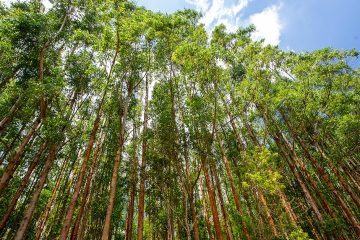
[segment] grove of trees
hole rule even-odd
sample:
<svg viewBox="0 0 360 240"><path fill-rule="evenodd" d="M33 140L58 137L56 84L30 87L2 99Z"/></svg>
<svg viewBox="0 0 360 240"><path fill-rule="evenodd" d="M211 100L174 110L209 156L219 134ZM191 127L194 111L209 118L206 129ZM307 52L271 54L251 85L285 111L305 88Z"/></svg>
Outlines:
<svg viewBox="0 0 360 240"><path fill-rule="evenodd" d="M289 52L251 39L254 26L240 28L235 32L229 32L224 25L216 26L210 34L199 21L201 14L192 10L184 10L169 14L155 13L126 0L53 0L51 9L45 9L40 0L13 2L10 6L0 3L0 239L127 239L178 239L255 240L270 239L305 240L309 239L354 240L360 237L360 71L347 63L357 61L357 50L341 51L329 48L303 53Z"/></svg>

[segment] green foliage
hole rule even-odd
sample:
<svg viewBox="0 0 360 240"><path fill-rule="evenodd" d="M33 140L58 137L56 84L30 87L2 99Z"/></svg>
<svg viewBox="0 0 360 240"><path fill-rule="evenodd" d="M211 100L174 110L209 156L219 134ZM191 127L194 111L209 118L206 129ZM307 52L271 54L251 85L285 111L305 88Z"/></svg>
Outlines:
<svg viewBox="0 0 360 240"><path fill-rule="evenodd" d="M291 233L289 236L289 239L292 240L311 240L306 232L302 232L304 231L300 228L298 228L292 232Z"/></svg>
<svg viewBox="0 0 360 240"><path fill-rule="evenodd" d="M262 150L255 150L250 153L251 157L248 161L249 167L249 171L245 175L245 179L267 190L272 193L274 193L284 187L281 182L281 176L279 172L272 170L274 165L274 160L277 156L277 154L272 152L265 148L260 149ZM249 187L250 185L246 181L242 181L243 187Z"/></svg>
<svg viewBox="0 0 360 240"><path fill-rule="evenodd" d="M303 53L288 52L252 40L253 25L231 32L223 25L215 26L210 34L200 22L201 14L193 10L184 10L169 14L155 13L126 0L88 1L55 0L46 12L40 1L18 1L7 7L0 2L0 176L4 189L0 189L0 221L8 209L11 213L0 233L0 239L14 239L19 226L29 220L24 238L35 239L38 230L42 231L41 239L58 239L73 197L77 197L71 217L69 239L79 215L80 226L78 236L82 239L102 239L105 217L111 216L110 233L112 239L124 239L127 225L132 218L132 238L136 238L139 214L139 181L145 181L144 239L188 239L195 239L195 220L198 224L200 239L208 239L208 228L215 239L216 209L224 238L226 224L230 225L234 239L245 239L245 225L252 239L272 239L307 240L319 237L349 239L357 237L355 222L359 220L357 196L358 188L356 169L360 153L360 70L348 65L349 59L359 58L357 49L342 51L329 48ZM115 190L113 211L108 213L110 189ZM35 119L42 121L37 128L32 129ZM144 100L147 94L150 98L147 107ZM118 161L121 167L113 168ZM215 201L210 195L215 191Z"/></svg>

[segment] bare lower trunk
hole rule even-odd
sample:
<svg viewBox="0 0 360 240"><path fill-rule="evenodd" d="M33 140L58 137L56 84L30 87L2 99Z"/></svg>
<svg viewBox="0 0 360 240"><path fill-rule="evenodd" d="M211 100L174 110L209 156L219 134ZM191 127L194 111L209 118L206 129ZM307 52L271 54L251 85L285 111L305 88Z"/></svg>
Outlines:
<svg viewBox="0 0 360 240"><path fill-rule="evenodd" d="M57 191L60 185L63 175L64 172L67 166L70 157L68 157L63 164L59 175L52 193L51 197L46 206L45 211L42 218L40 226L38 229L36 237L36 240L39 240L43 231L44 228L47 221L50 210L53 203L57 194Z"/></svg>
<svg viewBox="0 0 360 240"><path fill-rule="evenodd" d="M33 160L28 169L24 177L23 178L21 183L18 189L8 207L0 222L0 230L2 230L5 226L19 199L22 193L26 187L34 170L38 164L42 154L46 147L46 143L42 144Z"/></svg>
<svg viewBox="0 0 360 240"><path fill-rule="evenodd" d="M266 215L267 221L270 224L272 232L275 237L278 236L278 232L276 228L275 224L270 211L265 197L262 192L261 189L257 189L257 192L259 196L260 200L261 204L262 202L263 208L264 210Z"/></svg>
<svg viewBox="0 0 360 240"><path fill-rule="evenodd" d="M65 240L67 237L70 227L71 222L76 205L77 200L79 196L84 177L86 173L86 169L92 150L100 123L102 108L102 102L101 102L98 109L97 116L94 123L92 130L84 157L78 177L76 182L74 191L64 220L63 225L61 232L60 237L61 240Z"/></svg>
<svg viewBox="0 0 360 240"><path fill-rule="evenodd" d="M0 180L0 194L6 188L9 182L20 163L21 162L21 158L24 152L26 147L30 140L33 136L40 125L41 123L41 119L37 118L33 123L30 129L27 134L22 141L20 145L13 156L12 156L6 169Z"/></svg>
<svg viewBox="0 0 360 240"><path fill-rule="evenodd" d="M25 238L25 235L30 222L32 218L33 213L39 200L40 194L45 184L48 174L55 159L57 154L58 149L57 145L53 146L49 152L49 154L42 171L39 179L37 183L29 204L28 208L25 212L20 224L20 226L16 233L15 240L21 240Z"/></svg>
<svg viewBox="0 0 360 240"><path fill-rule="evenodd" d="M111 220L114 206L115 202L116 190L116 186L117 182L118 172L122 158L123 147L124 145L125 126L127 117L129 101L130 101L130 94L132 91L132 89L130 89L126 100L124 104L125 104L123 111L123 115L121 119L121 124L119 133L118 148L115 157L110 186L110 190L109 201L107 209L106 214L102 236L102 240L106 240L110 239L110 234Z"/></svg>
<svg viewBox="0 0 360 240"><path fill-rule="evenodd" d="M132 156L131 173L130 185L129 190L129 199L127 211L127 216L125 232L125 240L131 240L132 238L134 210L135 200L136 188L138 179L137 178L137 173L138 159L137 155L138 145L136 142L137 134L137 128L134 122L133 138L134 146L134 152Z"/></svg>
<svg viewBox="0 0 360 240"><path fill-rule="evenodd" d="M231 228L230 223L226 209L223 197L222 194L223 196L221 189L221 184L219 179L216 173L214 173L215 182L218 193L218 197L220 202L220 205L224 222L226 231L227 239L229 240L234 240Z"/></svg>
<svg viewBox="0 0 360 240"><path fill-rule="evenodd" d="M208 168L207 163L205 159L203 159L203 164L202 164L204 175L206 182L207 190L209 198L211 210L213 218L213 223L214 223L216 239L221 240L222 240L221 226L220 223L219 216L217 208L216 203L215 193L211 181Z"/></svg>
<svg viewBox="0 0 360 240"><path fill-rule="evenodd" d="M239 212L241 218L242 230L244 235L247 240L251 240L245 221L243 220L244 214L241 206L240 197L237 191L236 192L235 184L231 170L229 161L228 160L225 154L224 147L220 140L219 142L220 148L223 158L223 160L228 178L230 182L231 189L234 199L237 211Z"/></svg>
<svg viewBox="0 0 360 240"><path fill-rule="evenodd" d="M143 127L143 131L142 152L142 156L140 170L140 186L139 193L138 214L138 219L137 238L138 240L142 240L143 238L144 213L145 190L145 171L147 155L147 141L148 109L148 77L146 74L145 85L145 101L144 106Z"/></svg>
<svg viewBox="0 0 360 240"><path fill-rule="evenodd" d="M87 201L90 189L91 182L93 174L96 164L97 160L99 157L99 153L101 152L102 142L102 138L101 138L96 147L91 165L89 171L87 179L84 190L83 192L79 210L78 213L71 236L71 240L76 240L78 236L79 227L84 213L85 205Z"/></svg>
<svg viewBox="0 0 360 240"><path fill-rule="evenodd" d="M200 192L202 195L202 200L204 215L206 221L206 225L208 234L209 240L213 240L212 232L211 229L211 225L208 212L207 205L206 197L205 192L203 188L202 180L200 180L199 189L200 187Z"/></svg>

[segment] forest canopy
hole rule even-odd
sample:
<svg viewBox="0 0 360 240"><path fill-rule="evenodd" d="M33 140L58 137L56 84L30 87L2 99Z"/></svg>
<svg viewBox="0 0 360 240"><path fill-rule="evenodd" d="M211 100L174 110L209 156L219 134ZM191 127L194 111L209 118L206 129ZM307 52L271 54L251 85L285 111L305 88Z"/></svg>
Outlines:
<svg viewBox="0 0 360 240"><path fill-rule="evenodd" d="M199 21L201 14L193 10L183 10L170 14L156 13L125 0L53 0L50 8L46 9L40 0L16 1L10 5L0 4L0 239L128 239L218 239L267 239L288 240L329 239L354 240L360 237L360 71L347 63L359 58L357 50L343 51L327 48L311 52L297 53L252 40L253 26L239 28L236 32L229 32L224 25L217 26L210 32Z"/></svg>

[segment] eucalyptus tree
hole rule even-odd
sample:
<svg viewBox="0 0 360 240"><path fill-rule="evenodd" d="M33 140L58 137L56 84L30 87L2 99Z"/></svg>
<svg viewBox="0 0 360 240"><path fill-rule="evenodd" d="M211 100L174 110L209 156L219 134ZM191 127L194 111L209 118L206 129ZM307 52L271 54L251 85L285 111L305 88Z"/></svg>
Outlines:
<svg viewBox="0 0 360 240"><path fill-rule="evenodd" d="M195 239L354 239L360 236L359 134L359 72L347 63L358 56L357 50L341 51L328 48L306 53L287 52L251 39L254 25L229 32L224 25L216 26L210 34L200 22L201 15L191 9L168 14L155 13L126 0L95 1L52 1L49 9L43 6L41 0L15 2L8 6L0 3L0 216L0 235L5 239Z"/></svg>

